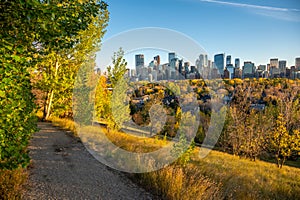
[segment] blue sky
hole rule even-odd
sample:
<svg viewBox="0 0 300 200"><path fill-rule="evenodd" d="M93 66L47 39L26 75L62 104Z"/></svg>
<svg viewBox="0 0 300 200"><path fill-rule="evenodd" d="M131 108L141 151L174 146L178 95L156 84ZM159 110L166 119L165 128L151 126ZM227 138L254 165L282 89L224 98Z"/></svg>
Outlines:
<svg viewBox="0 0 300 200"><path fill-rule="evenodd" d="M111 37L124 31L137 28L150 27L160 27L175 30L184 34L192 38L196 41L207 51L210 58L212 58L214 54L223 52L227 55L230 54L234 58L239 57L242 61L253 61L256 65L268 63L270 58L277 58L288 61L288 66L294 65L295 61L295 57L300 57L300 0L294 0L219 0L132 0L106 0L109 5L110 17L110 21L104 39L104 41ZM150 62L154 55L146 55L146 62ZM173 41L178 42L180 46L180 41Z"/></svg>

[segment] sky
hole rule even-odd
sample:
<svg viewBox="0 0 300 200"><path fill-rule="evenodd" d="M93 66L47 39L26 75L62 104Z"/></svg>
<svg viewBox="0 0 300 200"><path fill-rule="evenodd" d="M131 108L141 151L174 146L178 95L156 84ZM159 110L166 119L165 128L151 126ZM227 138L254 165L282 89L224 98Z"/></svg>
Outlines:
<svg viewBox="0 0 300 200"><path fill-rule="evenodd" d="M140 29L146 27L157 27L176 31L183 34L197 42L207 53L210 59L213 59L214 54L221 53L225 53L225 55L232 55L232 58L240 58L241 62L248 61L252 61L256 65L269 63L270 58L279 58L279 60L287 60L288 67L295 64L295 58L300 56L300 0L209 0L107 0L110 15L110 19L106 34L103 39L104 43L108 40L121 33L135 29ZM143 51L125 52L127 58L131 69L134 61L134 54ZM155 50L151 51L145 52L145 62L149 63L156 54ZM183 45L181 40L174 40L174 44ZM163 62L167 62L167 55L161 55ZM196 58L190 62L195 62Z"/></svg>

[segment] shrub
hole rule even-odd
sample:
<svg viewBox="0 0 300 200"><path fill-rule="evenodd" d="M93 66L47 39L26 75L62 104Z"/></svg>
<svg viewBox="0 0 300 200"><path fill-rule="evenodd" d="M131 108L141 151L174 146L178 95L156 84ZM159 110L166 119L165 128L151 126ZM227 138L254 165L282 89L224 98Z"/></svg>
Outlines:
<svg viewBox="0 0 300 200"><path fill-rule="evenodd" d="M34 98L31 92L31 88L29 74L26 68L17 61L22 58L17 57L7 62L0 70L0 125L0 169L14 169L27 166L29 162L29 158L27 150L28 142L32 133L36 132L36 118L34 112L35 106L33 100Z"/></svg>

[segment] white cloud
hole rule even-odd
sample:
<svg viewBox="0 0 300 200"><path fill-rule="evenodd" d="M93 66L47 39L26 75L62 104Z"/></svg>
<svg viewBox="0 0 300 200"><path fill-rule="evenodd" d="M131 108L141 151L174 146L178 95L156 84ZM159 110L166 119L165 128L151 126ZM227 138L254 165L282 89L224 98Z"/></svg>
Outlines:
<svg viewBox="0 0 300 200"><path fill-rule="evenodd" d="M205 2L210 3L219 4L237 7L254 9L254 12L258 14L279 19L291 21L300 21L300 11L299 9L295 9L279 7L265 6L250 4L242 3L230 2L226 1L210 0L200 0L201 2Z"/></svg>

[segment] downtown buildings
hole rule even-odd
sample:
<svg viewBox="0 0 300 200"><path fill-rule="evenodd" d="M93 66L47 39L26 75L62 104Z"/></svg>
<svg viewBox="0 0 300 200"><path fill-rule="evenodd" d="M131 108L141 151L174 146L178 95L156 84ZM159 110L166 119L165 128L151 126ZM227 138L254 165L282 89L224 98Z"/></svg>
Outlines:
<svg viewBox="0 0 300 200"><path fill-rule="evenodd" d="M271 58L269 63L256 66L252 61L246 61L241 64L240 58L234 58L230 55L225 56L225 53L215 54L213 61L209 60L207 54L200 54L198 58L195 61L195 65L191 65L191 63L185 61L177 56L175 52L170 52L168 55L168 62L163 64L161 62L161 58L157 54L149 64L145 64L145 56L142 54L135 55L135 69L131 69L131 73L129 74L131 81L138 81L145 80L149 81L172 80L195 79L215 79L222 78L227 79L242 78L240 79L249 78L286 78L293 79L300 78L300 57L295 59L295 65L288 68L287 65L287 61L276 58ZM234 59L234 65L232 62Z"/></svg>

